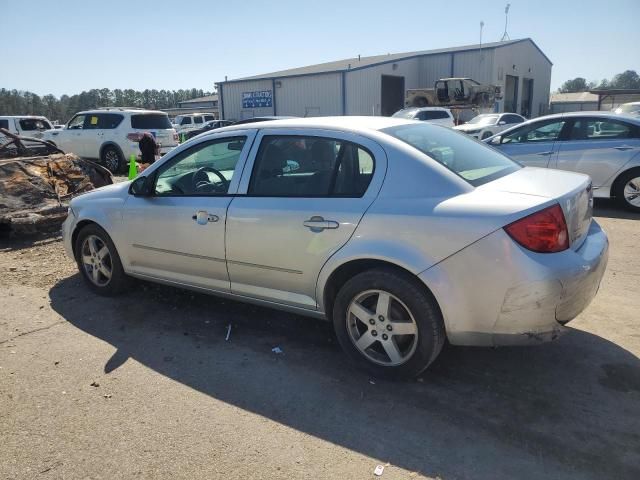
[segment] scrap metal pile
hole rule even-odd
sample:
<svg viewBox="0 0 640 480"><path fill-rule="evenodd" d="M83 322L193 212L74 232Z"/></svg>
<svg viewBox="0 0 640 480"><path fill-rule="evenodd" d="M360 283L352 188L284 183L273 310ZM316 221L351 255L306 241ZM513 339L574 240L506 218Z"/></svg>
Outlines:
<svg viewBox="0 0 640 480"><path fill-rule="evenodd" d="M9 134L10 142L0 145L0 237L16 236L46 232L57 231L66 217L69 199L77 195L113 183L112 176L107 169L93 162L80 158L73 154L65 154L53 146L41 141L34 149L30 147L33 139ZM46 154L37 156L23 156L39 152ZM0 129L1 135L9 133Z"/></svg>

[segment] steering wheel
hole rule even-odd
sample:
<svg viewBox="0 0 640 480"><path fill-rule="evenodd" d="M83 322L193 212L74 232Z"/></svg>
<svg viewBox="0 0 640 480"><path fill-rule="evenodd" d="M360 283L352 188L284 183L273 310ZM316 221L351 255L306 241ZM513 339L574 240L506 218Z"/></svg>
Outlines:
<svg viewBox="0 0 640 480"><path fill-rule="evenodd" d="M218 186L210 181L209 177L205 172L210 172L215 174L221 180L224 191L227 191L229 186L229 181L223 176L221 172L210 166L205 166L200 168L193 174L192 181L196 191L200 192L205 191L212 191L218 190Z"/></svg>

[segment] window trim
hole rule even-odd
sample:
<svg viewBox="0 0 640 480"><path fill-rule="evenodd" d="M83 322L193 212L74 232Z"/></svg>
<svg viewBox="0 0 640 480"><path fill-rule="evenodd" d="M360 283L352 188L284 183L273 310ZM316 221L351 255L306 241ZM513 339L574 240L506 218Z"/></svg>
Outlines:
<svg viewBox="0 0 640 480"><path fill-rule="evenodd" d="M237 191L243 169L246 162L247 155L255 138L250 133L243 130L243 133L232 135L209 138L178 152L173 156L162 163L150 173L152 183L153 181L151 198L191 198L195 197L200 198L214 198L233 197L237 196ZM212 144L232 141L234 139L244 139L245 141L234 170L234 174L232 179L229 183L229 188L227 192L223 194L201 193L203 194L156 194L156 187L159 175L164 171L171 167L190 154L196 149L202 149ZM235 193L229 193L234 189Z"/></svg>
<svg viewBox="0 0 640 480"><path fill-rule="evenodd" d="M258 147L254 155L246 193L241 196L252 198L291 198L295 199L308 198L324 198L328 199L337 198L364 198L373 183L374 175L376 171L377 163L376 158L371 150L360 143L347 139L325 135L304 134L304 133L297 134L277 133L266 133L260 136ZM259 166L259 159L265 145L265 140L271 137L306 138L317 138L340 142L343 144L348 143L352 144L366 152L373 159L373 168L369 183L361 195L326 195L322 194L314 195L271 195L251 193L251 189L254 183L255 176L257 171L256 166ZM335 186L336 177L332 176L330 185Z"/></svg>

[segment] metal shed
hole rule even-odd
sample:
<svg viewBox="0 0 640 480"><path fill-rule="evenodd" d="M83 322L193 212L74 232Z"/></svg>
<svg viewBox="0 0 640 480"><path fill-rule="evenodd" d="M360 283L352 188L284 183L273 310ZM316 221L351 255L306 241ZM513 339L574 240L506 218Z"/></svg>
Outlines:
<svg viewBox="0 0 640 480"><path fill-rule="evenodd" d="M242 119L265 115L310 116L351 115L389 115L403 107L406 89L432 87L437 79L448 77L469 77L481 83L501 85L504 97L495 104L495 111L510 111L533 117L547 113L548 109L552 62L530 38L433 50L352 58L226 81L217 83L221 116L226 119Z"/></svg>

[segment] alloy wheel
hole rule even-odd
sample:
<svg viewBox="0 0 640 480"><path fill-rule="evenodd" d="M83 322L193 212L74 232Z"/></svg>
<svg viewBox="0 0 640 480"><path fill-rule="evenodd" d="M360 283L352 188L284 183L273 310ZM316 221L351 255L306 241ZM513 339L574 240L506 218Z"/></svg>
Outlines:
<svg viewBox="0 0 640 480"><path fill-rule="evenodd" d="M631 205L635 207L640 207L640 177L636 177L629 180L624 187L623 194L626 202Z"/></svg>
<svg viewBox="0 0 640 480"><path fill-rule="evenodd" d="M115 173L118 171L120 160L118 153L112 149L108 149L105 153L105 165L111 172Z"/></svg>
<svg viewBox="0 0 640 480"><path fill-rule="evenodd" d="M368 290L355 296L349 305L346 316L347 328L350 339L361 354L374 363L386 366L398 366L408 361L415 352L418 341L418 326L412 314L405 304L392 294L382 290Z"/></svg>
<svg viewBox="0 0 640 480"><path fill-rule="evenodd" d="M81 261L87 277L93 284L99 287L104 287L110 282L113 271L113 265L111 255L107 246L104 241L95 235L89 235L83 242L81 250Z"/></svg>

